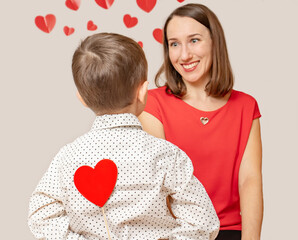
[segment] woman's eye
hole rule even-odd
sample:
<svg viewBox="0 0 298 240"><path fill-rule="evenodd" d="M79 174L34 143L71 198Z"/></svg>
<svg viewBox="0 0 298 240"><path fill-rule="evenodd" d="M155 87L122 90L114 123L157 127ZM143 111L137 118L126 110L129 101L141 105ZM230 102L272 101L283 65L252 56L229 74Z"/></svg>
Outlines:
<svg viewBox="0 0 298 240"><path fill-rule="evenodd" d="M194 43L195 43L199 41L199 39L191 39L191 42Z"/></svg>
<svg viewBox="0 0 298 240"><path fill-rule="evenodd" d="M170 43L171 48L172 47L174 47L178 46L178 43L177 42L174 42Z"/></svg>

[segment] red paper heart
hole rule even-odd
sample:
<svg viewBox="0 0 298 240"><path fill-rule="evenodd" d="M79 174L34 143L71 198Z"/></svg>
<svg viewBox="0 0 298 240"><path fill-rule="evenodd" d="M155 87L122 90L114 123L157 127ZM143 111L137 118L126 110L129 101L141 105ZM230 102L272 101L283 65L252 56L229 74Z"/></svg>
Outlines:
<svg viewBox="0 0 298 240"><path fill-rule="evenodd" d="M180 3L181 3L185 0L176 0Z"/></svg>
<svg viewBox="0 0 298 240"><path fill-rule="evenodd" d="M163 30L158 28L156 28L155 30L154 28L153 35L156 41L162 44L163 42Z"/></svg>
<svg viewBox="0 0 298 240"><path fill-rule="evenodd" d="M143 10L148 13L155 7L157 0L137 0L137 5Z"/></svg>
<svg viewBox="0 0 298 240"><path fill-rule="evenodd" d="M67 26L66 25L63 29L64 32L66 36L68 36L74 33L75 29L74 28L70 28Z"/></svg>
<svg viewBox="0 0 298 240"><path fill-rule="evenodd" d="M139 41L138 43L143 49L143 42Z"/></svg>
<svg viewBox="0 0 298 240"><path fill-rule="evenodd" d="M38 28L43 31L47 33L50 33L53 29L56 23L56 18L53 14L49 14L44 17L42 16L37 16L35 19L35 23Z"/></svg>
<svg viewBox="0 0 298 240"><path fill-rule="evenodd" d="M114 1L115 0L95 0L96 3L101 7L105 9L109 9L112 5Z"/></svg>
<svg viewBox="0 0 298 240"><path fill-rule="evenodd" d="M75 11L79 9L81 0L66 0L65 5L70 9Z"/></svg>
<svg viewBox="0 0 298 240"><path fill-rule="evenodd" d="M89 20L91 21L88 21L87 25L87 29L90 31L95 31L97 29L97 25L94 24L93 21Z"/></svg>
<svg viewBox="0 0 298 240"><path fill-rule="evenodd" d="M135 26L138 22L138 19L136 17L132 17L128 14L126 14L125 16L124 14L123 21L127 28L131 28Z"/></svg>
<svg viewBox="0 0 298 240"><path fill-rule="evenodd" d="M97 163L94 169L89 166L82 166L77 169L74 175L74 183L79 192L88 200L98 206L103 207L112 193L116 183L117 179L117 167L115 163L111 160L107 159L103 159Z"/></svg>

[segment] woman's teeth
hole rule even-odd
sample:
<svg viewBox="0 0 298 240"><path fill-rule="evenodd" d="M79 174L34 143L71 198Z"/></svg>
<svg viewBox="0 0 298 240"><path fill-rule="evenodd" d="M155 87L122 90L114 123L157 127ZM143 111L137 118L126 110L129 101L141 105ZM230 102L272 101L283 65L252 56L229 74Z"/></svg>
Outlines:
<svg viewBox="0 0 298 240"><path fill-rule="evenodd" d="M196 66L196 64L197 66L199 62L193 62L195 63L187 64L189 65L183 64L183 67L186 69L190 69Z"/></svg>

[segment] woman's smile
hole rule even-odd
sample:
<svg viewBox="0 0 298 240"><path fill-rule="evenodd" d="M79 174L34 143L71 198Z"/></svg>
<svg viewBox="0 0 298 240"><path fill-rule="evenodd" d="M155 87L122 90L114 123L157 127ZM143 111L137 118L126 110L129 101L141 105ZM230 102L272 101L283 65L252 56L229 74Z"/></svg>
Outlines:
<svg viewBox="0 0 298 240"><path fill-rule="evenodd" d="M195 61L197 62L185 63L181 64L185 71L188 72L194 71L197 67L200 61Z"/></svg>

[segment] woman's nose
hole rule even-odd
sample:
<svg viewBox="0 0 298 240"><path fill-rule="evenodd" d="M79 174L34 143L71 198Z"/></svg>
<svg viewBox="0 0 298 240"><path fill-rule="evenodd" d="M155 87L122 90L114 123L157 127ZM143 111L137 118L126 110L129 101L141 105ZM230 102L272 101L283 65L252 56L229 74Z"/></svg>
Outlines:
<svg viewBox="0 0 298 240"><path fill-rule="evenodd" d="M191 51L187 45L183 45L181 51L181 59L182 61L186 61L192 58L192 54Z"/></svg>

